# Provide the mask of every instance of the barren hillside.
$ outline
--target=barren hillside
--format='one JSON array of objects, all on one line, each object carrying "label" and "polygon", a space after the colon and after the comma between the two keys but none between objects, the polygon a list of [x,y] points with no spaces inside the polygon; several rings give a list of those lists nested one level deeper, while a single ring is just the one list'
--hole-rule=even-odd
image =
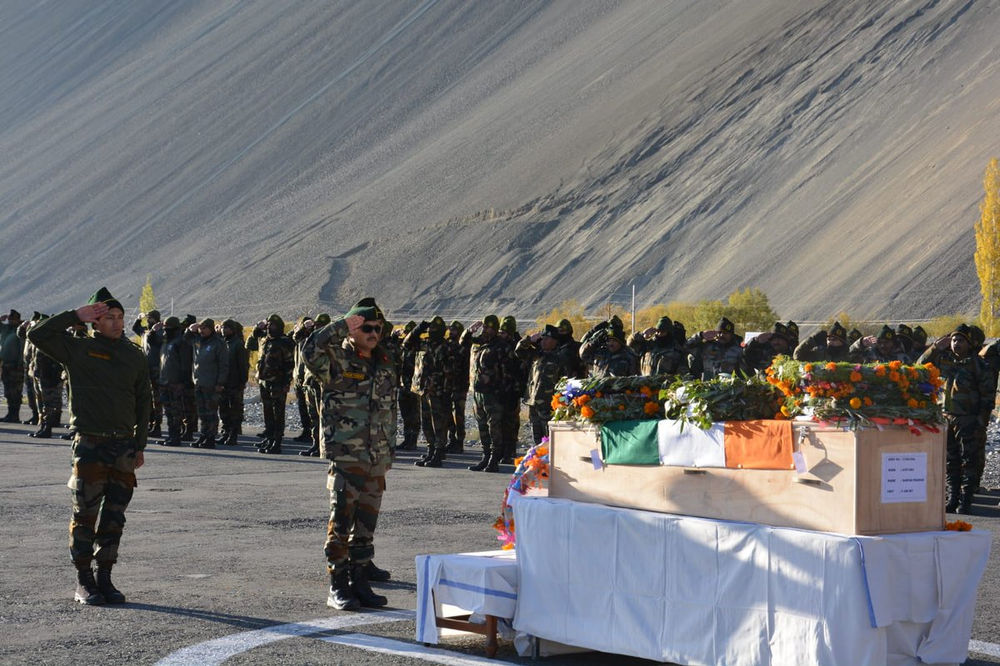
[{"label": "barren hillside", "polygon": [[634,281],[642,305],[676,299],[719,298],[739,287],[760,286],[782,316],[818,319],[844,308],[859,317],[914,318],[976,309],[978,291],[972,260],[982,172],[1000,137],[1000,11],[992,2],[785,2],[781,0],[657,2],[291,2],[138,0],[77,3],[52,1],[0,3],[0,248],[0,307],[51,310],[75,304],[102,283],[133,304],[149,272],[161,305],[184,311],[252,318],[271,311],[339,310],[362,294],[373,294],[397,317],[417,312],[480,313],[488,309],[533,316],[571,297],[591,306],[622,297]]}]

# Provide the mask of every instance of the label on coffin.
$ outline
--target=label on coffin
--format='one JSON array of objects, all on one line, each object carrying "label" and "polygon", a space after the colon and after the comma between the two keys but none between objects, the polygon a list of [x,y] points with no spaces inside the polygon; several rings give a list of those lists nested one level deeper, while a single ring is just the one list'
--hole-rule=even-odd
[{"label": "label on coffin", "polygon": [[927,501],[927,453],[882,453],[882,464],[881,503],[923,502]]}]

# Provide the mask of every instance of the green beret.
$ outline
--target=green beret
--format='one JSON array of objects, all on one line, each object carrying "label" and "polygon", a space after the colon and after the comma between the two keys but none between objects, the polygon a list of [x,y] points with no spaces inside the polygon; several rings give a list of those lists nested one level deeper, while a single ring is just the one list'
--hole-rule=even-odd
[{"label": "green beret", "polygon": [[673,323],[671,319],[667,316],[663,316],[658,319],[656,326],[656,329],[660,331],[673,331]]},{"label": "green beret", "polygon": [[839,338],[846,341],[847,334],[846,330],[839,322],[835,322],[828,332],[828,336],[833,337]]},{"label": "green beret", "polygon": [[266,321],[269,323],[276,323],[281,326],[282,330],[284,329],[284,322],[282,318],[277,313],[272,313],[267,317]]},{"label": "green beret", "polygon": [[557,323],[557,327],[560,329],[565,329],[567,333],[572,334],[573,332],[573,327],[570,321],[564,318]]},{"label": "green beret", "polygon": [[315,322],[317,327],[327,326],[331,321],[331,316],[327,313],[322,313],[316,316]]},{"label": "green beret", "polygon": [[125,309],[119,301],[112,296],[109,290],[105,287],[102,287],[89,298],[88,304],[104,303],[110,308],[116,308],[120,310],[124,313]]},{"label": "green beret", "polygon": [[429,322],[429,326],[435,328],[439,328],[443,329],[445,326],[445,322],[442,317],[436,316]]},{"label": "green beret", "polygon": [[722,317],[718,324],[717,330],[721,332],[731,333],[735,333],[735,328],[733,323],[725,317]]},{"label": "green beret", "polygon": [[453,320],[449,325],[449,329],[456,329],[460,331],[464,331],[464,327],[462,323],[457,320]]},{"label": "green beret", "polygon": [[892,341],[896,339],[896,335],[893,329],[888,326],[889,325],[884,325],[876,339],[881,340]]},{"label": "green beret", "polygon": [[385,319],[383,314],[372,297],[365,297],[358,301],[346,314],[346,316],[359,316],[363,317],[365,321],[373,321]]}]

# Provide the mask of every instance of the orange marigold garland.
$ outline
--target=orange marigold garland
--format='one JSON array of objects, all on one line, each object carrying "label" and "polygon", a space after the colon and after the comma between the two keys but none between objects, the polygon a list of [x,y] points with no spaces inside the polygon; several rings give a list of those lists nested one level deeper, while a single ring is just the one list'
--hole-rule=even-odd
[{"label": "orange marigold garland", "polygon": [[513,511],[509,503],[511,491],[523,495],[530,489],[547,489],[549,476],[549,460],[548,437],[543,437],[541,443],[528,450],[525,456],[515,461],[516,466],[510,482],[504,493],[500,514],[492,526],[498,533],[497,539],[502,543],[502,550],[514,549],[516,541]]}]

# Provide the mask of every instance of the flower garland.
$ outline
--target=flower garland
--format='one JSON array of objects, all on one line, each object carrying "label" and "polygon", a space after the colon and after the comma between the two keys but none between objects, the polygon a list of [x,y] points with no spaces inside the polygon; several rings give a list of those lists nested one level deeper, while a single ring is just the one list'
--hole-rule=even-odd
[{"label": "flower garland", "polygon": [[974,528],[971,524],[961,520],[952,521],[946,522],[945,530],[950,531],[956,531],[961,532],[970,531]]},{"label": "flower garland", "polygon": [[786,356],[778,356],[766,371],[767,381],[781,391],[786,398],[774,418],[789,418],[801,414],[810,415],[821,421],[846,421],[856,426],[868,424],[882,425],[886,424],[909,425],[914,434],[919,434],[918,424],[936,432],[934,425],[943,421],[941,410],[937,403],[938,392],[943,384],[939,371],[933,364],[905,365],[900,362],[861,364],[847,362],[805,363],[793,360]]},{"label": "flower garland", "polygon": [[651,376],[612,377],[589,377],[585,379],[563,379],[557,386],[551,404],[553,412],[552,421],[574,420],[595,423],[623,420],[663,419],[662,398],[662,388],[674,379],[674,375],[655,375]]},{"label": "flower garland", "polygon": [[667,418],[693,424],[703,429],[709,429],[715,422],[771,419],[781,405],[785,397],[769,383],[755,375],[745,379],[734,376],[722,376],[709,380],[678,380],[663,392],[665,401],[664,405]]},{"label": "flower garland", "polygon": [[513,511],[509,503],[511,490],[524,496],[527,490],[535,488],[547,488],[549,473],[549,460],[548,437],[543,437],[541,443],[528,450],[524,457],[516,460],[516,467],[509,484],[504,493],[500,514],[493,526],[498,533],[497,539],[502,543],[502,549],[506,550],[513,549],[516,541]]}]

